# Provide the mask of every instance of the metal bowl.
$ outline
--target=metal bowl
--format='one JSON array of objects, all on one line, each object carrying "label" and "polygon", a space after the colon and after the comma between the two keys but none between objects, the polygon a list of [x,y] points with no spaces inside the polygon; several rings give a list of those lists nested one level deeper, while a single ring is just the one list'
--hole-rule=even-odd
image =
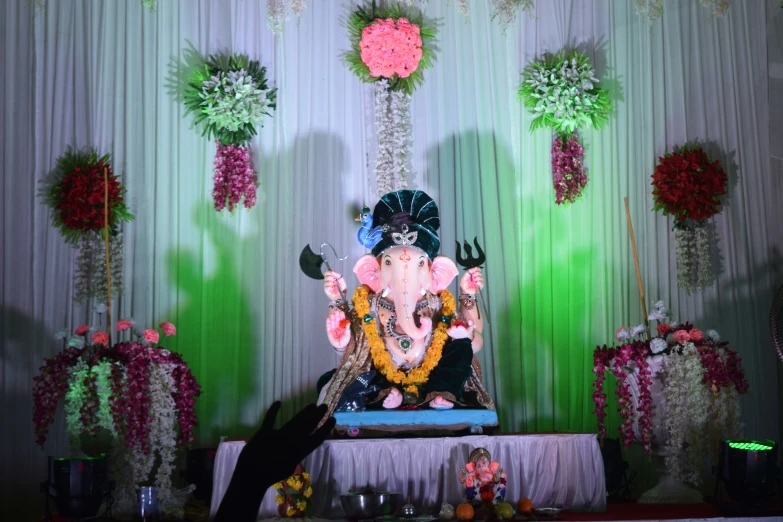
[{"label": "metal bowl", "polygon": [[371,493],[353,493],[340,496],[341,503],[348,519],[373,519],[380,516],[389,515],[394,513],[398,505],[400,495],[395,493],[375,492]]}]

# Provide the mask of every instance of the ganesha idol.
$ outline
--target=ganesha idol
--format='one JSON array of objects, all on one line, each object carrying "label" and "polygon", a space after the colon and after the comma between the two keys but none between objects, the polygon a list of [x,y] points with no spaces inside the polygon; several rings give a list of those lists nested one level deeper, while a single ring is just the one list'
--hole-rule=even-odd
[{"label": "ganesha idol", "polygon": [[371,216],[366,207],[361,220],[366,230],[364,245],[373,251],[357,260],[353,269],[361,285],[353,292],[350,306],[339,297],[347,294],[347,285],[343,276],[333,271],[325,272],[324,289],[330,301],[326,323],[327,339],[341,357],[338,368],[323,375],[318,383],[319,402],[329,405],[329,415],[339,411],[475,408],[494,410],[494,404],[482,385],[480,365],[474,356],[482,347],[482,324],[475,297],[484,284],[480,268],[469,269],[460,280],[460,293],[456,298],[446,289],[459,273],[453,261],[438,254],[440,247],[438,206],[426,193],[416,190],[403,190],[383,195]]},{"label": "ganesha idol", "polygon": [[490,453],[485,448],[476,448],[471,453],[465,470],[460,470],[459,479],[465,488],[465,497],[470,502],[487,504],[492,503],[496,504],[504,501],[506,490],[506,474],[497,462],[492,462]]}]

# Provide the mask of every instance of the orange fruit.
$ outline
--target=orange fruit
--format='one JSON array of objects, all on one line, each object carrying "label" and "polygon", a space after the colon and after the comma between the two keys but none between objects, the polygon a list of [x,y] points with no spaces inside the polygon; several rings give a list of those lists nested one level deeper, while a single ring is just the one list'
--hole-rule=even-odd
[{"label": "orange fruit", "polygon": [[531,513],[534,508],[533,502],[528,498],[522,498],[518,503],[518,512],[527,514]]},{"label": "orange fruit", "polygon": [[456,512],[457,518],[460,520],[472,520],[474,516],[474,510],[472,505],[467,503],[463,503],[458,506]]}]

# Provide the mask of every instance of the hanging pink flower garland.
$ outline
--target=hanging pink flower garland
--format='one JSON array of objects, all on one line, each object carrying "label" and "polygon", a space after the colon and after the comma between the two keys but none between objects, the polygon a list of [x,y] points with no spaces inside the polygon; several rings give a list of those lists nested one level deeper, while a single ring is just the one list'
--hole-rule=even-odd
[{"label": "hanging pink flower garland", "polygon": [[229,212],[232,212],[242,199],[245,208],[252,208],[256,201],[256,178],[249,149],[243,146],[223,144],[218,140],[215,162],[213,197],[216,211],[222,211],[227,205]]},{"label": "hanging pink flower garland", "polygon": [[578,136],[576,132],[567,137],[556,136],[553,142],[551,158],[552,162],[553,181],[554,185],[557,205],[565,203],[573,203],[581,194],[588,181],[584,165],[584,147],[578,142]]}]

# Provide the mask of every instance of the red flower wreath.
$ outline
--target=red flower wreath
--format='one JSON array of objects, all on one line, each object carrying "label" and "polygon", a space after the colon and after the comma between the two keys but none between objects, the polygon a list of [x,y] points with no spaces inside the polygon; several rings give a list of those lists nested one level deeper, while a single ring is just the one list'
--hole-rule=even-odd
[{"label": "red flower wreath", "polygon": [[123,199],[125,190],[112,170],[108,154],[99,158],[93,149],[78,151],[69,148],[62,157],[58,158],[57,166],[50,178],[46,182],[48,186],[44,191],[45,202],[53,209],[53,224],[61,229],[67,242],[73,243],[90,232],[100,231],[104,228],[105,212],[105,197],[104,168],[108,171],[108,225],[114,229],[120,221],[129,221],[133,219]]},{"label": "red flower wreath", "polygon": [[652,210],[662,210],[665,215],[673,215],[677,224],[683,224],[686,220],[703,221],[720,212],[720,197],[726,194],[728,178],[719,161],[711,162],[702,149],[685,147],[673,153],[669,153],[660,158],[655,172],[652,176],[653,193],[655,204]]}]

